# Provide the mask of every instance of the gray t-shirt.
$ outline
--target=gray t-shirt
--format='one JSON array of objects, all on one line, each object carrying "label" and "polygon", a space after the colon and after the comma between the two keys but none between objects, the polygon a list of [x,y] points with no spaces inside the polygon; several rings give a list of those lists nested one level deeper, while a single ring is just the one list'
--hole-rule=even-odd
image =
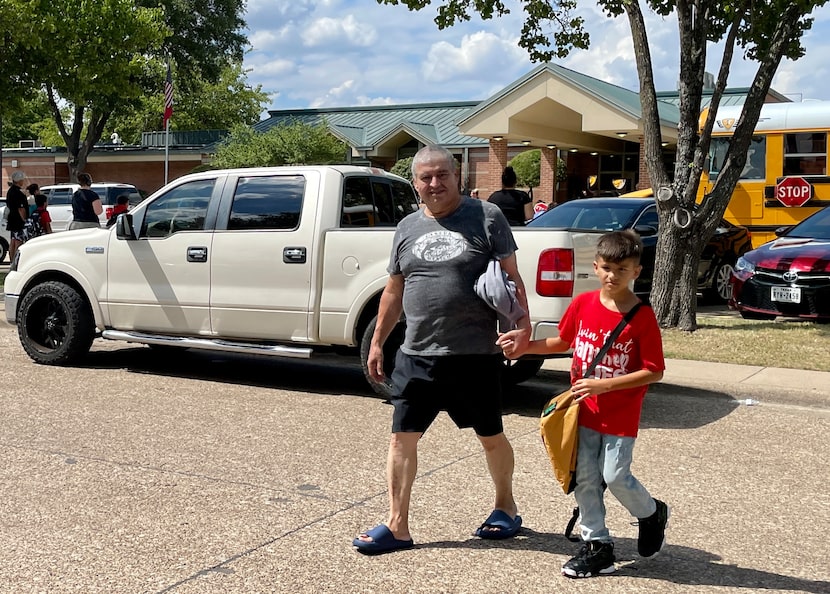
[{"label": "gray t-shirt", "polygon": [[500,349],[496,345],[496,313],[474,291],[475,281],[485,270],[490,259],[502,259],[512,255],[517,248],[508,222],[497,205],[465,197],[460,207],[449,216],[439,219],[429,217],[421,210],[404,218],[397,227],[388,270],[389,274],[402,274],[404,278],[403,307],[407,325],[402,351],[410,355],[434,356],[499,353]]}]

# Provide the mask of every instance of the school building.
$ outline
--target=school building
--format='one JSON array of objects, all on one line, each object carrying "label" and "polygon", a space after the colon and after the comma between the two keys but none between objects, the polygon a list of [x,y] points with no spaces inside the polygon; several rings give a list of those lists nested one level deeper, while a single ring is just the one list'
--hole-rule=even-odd
[{"label": "school building", "polygon": [[[449,149],[461,164],[462,186],[466,189],[479,188],[482,198],[501,188],[500,174],[511,158],[527,149],[541,149],[540,185],[534,189],[534,198],[561,202],[585,192],[592,194],[622,192],[651,187],[640,148],[643,131],[638,93],[554,64],[542,64],[485,101],[269,111],[269,117],[253,126],[259,132],[290,121],[313,123],[324,122],[332,133],[350,147],[345,161],[390,169],[396,161],[413,155],[422,145],[439,144]],[[144,133],[141,147],[104,143],[91,152],[86,169],[96,181],[129,182],[150,193],[164,184],[164,162],[167,157],[170,181],[210,162],[221,131],[202,132],[173,132],[166,151],[163,132]],[[30,146],[3,150],[2,165],[3,189],[13,170],[23,169],[32,181],[45,185],[69,180],[65,149]],[[678,92],[658,92],[658,105],[666,162],[672,163],[677,142]],[[743,105],[748,88],[727,89],[720,105]],[[771,89],[766,102],[784,102],[790,100]],[[560,159],[567,173],[557,181],[555,174]]]}]

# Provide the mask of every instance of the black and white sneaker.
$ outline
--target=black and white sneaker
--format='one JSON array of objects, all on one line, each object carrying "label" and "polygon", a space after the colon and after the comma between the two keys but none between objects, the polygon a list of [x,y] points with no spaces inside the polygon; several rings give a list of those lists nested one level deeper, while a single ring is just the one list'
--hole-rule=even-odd
[{"label": "black and white sneaker", "polygon": [[567,562],[562,568],[562,574],[567,577],[574,578],[585,578],[603,574],[609,574],[615,571],[614,545],[610,542],[590,541],[583,544],[578,554]]},{"label": "black and white sneaker", "polygon": [[665,543],[665,532],[671,512],[670,507],[660,500],[655,499],[657,507],[656,512],[647,518],[642,518],[638,519],[639,528],[638,547],[638,552],[641,557],[645,558],[652,557],[662,550]]}]

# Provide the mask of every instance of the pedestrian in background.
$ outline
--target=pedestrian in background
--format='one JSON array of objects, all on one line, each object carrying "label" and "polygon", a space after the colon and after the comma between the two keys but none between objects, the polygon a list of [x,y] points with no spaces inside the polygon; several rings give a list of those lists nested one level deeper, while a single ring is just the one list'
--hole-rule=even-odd
[{"label": "pedestrian in background", "polygon": [[116,223],[118,215],[127,212],[129,208],[129,196],[126,194],[120,194],[116,199],[116,204],[112,211],[111,215],[107,222],[106,227],[110,227]]},{"label": "pedestrian in background", "polygon": [[48,234],[52,233],[51,222],[51,217],[47,209],[48,198],[44,194],[37,192],[34,197],[35,201],[35,209],[29,217],[28,232],[27,240],[44,234]]},{"label": "pedestrian in background", "polygon": [[640,258],[643,250],[641,240],[629,230],[604,234],[598,242],[594,268],[602,286],[598,291],[583,293],[574,299],[559,322],[559,337],[533,341],[524,349],[513,344],[512,331],[501,335],[498,340],[508,358],[517,358],[525,353],[542,354],[559,353],[574,348],[571,372],[572,391],[580,399],[575,498],[579,507],[582,544],[580,552],[561,568],[566,577],[580,578],[615,572],[614,545],[605,521],[604,485],[639,522],[638,552],[641,557],[651,557],[663,549],[670,508],[663,502],[653,498],[631,472],[633,450],[638,431],[642,404],[648,385],[661,380],[665,367],[660,330],[653,311],[649,306],[641,305],[595,370],[592,377],[585,378],[584,374],[595,355],[602,348],[605,338],[641,300],[628,288],[641,272]]},{"label": "pedestrian in background", "polygon": [[471,197],[476,199],[480,199],[480,192],[478,188],[474,188],[471,192],[470,195]]},{"label": "pedestrian in background", "polygon": [[103,208],[100,198],[97,193],[91,190],[92,177],[86,173],[80,173],[78,176],[78,182],[81,187],[72,194],[72,205],[73,219],[69,226],[70,230],[86,228],[100,227],[99,215],[103,212]]},{"label": "pedestrian in background", "polygon": [[18,247],[24,243],[26,239],[25,230],[25,223],[28,217],[28,201],[22,189],[26,179],[26,174],[21,171],[14,171],[11,176],[11,183],[6,195],[6,205],[8,209],[7,228],[10,234],[9,257],[9,262],[13,261]]},{"label": "pedestrian in background", "polygon": [[511,226],[521,226],[533,217],[532,199],[527,192],[516,189],[517,175],[512,167],[508,166],[503,170],[502,177],[502,189],[490,195],[488,201],[496,205],[501,209]]},{"label": "pedestrian in background", "polygon": [[26,188],[28,193],[29,217],[33,212],[37,208],[35,199],[36,195],[40,193],[39,190],[39,185],[36,183],[30,183]]},{"label": "pedestrian in background", "polygon": [[[387,459],[389,514],[385,524],[379,524],[352,540],[359,553],[379,554],[413,547],[408,521],[411,491],[417,472],[417,451],[419,440],[442,409],[446,411],[459,428],[473,428],[485,452],[488,469],[495,486],[494,511],[475,533],[483,539],[512,538],[522,526],[511,488],[515,455],[503,431],[501,401],[502,356],[496,344],[496,313],[474,291],[475,280],[487,269],[489,260],[498,259],[509,278],[516,283],[516,297],[527,312],[525,293],[516,262],[516,245],[506,219],[496,206],[460,195],[456,162],[447,150],[434,144],[420,149],[412,161],[414,185],[425,207],[403,219],[397,226],[388,271],[390,275],[382,295],[367,365],[373,381],[385,381],[382,346],[404,313],[406,322],[405,339],[397,354],[390,384],[394,386],[392,431]],[[526,346],[530,330],[529,317],[518,320],[517,343]]]}]

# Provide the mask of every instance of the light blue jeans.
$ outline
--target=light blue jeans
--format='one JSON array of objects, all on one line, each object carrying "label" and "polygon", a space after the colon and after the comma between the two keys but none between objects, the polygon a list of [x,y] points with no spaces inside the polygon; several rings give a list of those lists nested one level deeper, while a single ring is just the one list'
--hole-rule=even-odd
[{"label": "light blue jeans", "polygon": [[605,523],[606,510],[603,498],[603,479],[609,490],[635,518],[647,518],[656,512],[656,503],[649,493],[631,473],[631,464],[635,438],[606,435],[584,427],[579,427],[576,479],[577,483],[574,493],[580,512],[581,537],[583,541],[596,540],[606,542],[613,541]]}]

